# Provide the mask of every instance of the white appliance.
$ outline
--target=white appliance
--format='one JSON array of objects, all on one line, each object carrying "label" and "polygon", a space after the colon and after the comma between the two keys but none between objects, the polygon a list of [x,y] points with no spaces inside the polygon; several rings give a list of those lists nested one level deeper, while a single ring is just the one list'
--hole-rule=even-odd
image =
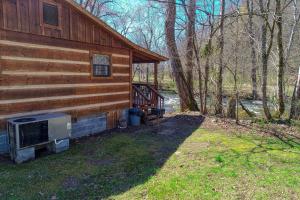
[{"label": "white appliance", "polygon": [[71,138],[71,116],[61,113],[51,113],[49,114],[21,117],[8,120],[8,124],[7,126],[9,138],[10,148],[10,153],[11,157],[15,162],[20,163],[30,159],[34,159],[34,151],[37,147],[53,143],[57,145],[57,141]]}]

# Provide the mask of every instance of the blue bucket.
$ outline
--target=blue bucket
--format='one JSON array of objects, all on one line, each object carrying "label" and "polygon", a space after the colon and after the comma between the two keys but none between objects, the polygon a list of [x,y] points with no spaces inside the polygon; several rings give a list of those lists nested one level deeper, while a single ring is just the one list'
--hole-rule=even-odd
[{"label": "blue bucket", "polygon": [[131,114],[130,117],[130,124],[133,126],[140,126],[141,122],[141,117],[137,115]]}]

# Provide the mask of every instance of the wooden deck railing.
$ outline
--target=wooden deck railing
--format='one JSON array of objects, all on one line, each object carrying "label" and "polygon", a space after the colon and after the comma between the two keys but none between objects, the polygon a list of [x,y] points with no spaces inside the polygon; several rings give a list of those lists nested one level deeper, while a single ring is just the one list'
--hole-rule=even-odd
[{"label": "wooden deck railing", "polygon": [[134,106],[143,109],[148,108],[152,108],[163,109],[164,107],[164,97],[160,94],[158,92],[152,85],[144,83],[134,83],[133,86],[133,98]]},{"label": "wooden deck railing", "polygon": [[145,95],[144,94],[136,85],[133,85],[133,90],[132,88],[133,96],[133,107],[136,107],[142,110],[143,110],[147,109],[151,102],[149,98]]}]

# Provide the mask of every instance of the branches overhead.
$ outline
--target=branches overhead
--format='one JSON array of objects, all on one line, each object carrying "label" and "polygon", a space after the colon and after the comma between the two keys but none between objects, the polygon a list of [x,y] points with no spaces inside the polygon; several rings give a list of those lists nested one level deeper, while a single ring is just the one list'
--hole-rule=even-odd
[{"label": "branches overhead", "polygon": [[91,13],[97,17],[102,18],[109,16],[116,16],[117,14],[117,12],[111,9],[112,5],[116,5],[116,1],[114,0],[74,0],[78,3],[84,8]]}]

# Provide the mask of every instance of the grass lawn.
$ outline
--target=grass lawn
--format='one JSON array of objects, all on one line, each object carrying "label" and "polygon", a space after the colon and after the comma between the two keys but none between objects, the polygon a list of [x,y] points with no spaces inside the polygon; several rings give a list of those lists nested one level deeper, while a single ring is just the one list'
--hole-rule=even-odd
[{"label": "grass lawn", "polygon": [[246,131],[242,129],[223,128],[209,119],[204,120],[194,116],[176,116],[157,126],[143,126],[139,128],[132,128],[121,132],[117,131],[75,142],[69,151],[55,155],[43,156],[34,161],[20,165],[14,165],[7,161],[0,161],[0,199],[154,199],[273,199],[300,199],[300,146],[298,141],[283,141],[275,137],[259,134],[252,130]]}]

